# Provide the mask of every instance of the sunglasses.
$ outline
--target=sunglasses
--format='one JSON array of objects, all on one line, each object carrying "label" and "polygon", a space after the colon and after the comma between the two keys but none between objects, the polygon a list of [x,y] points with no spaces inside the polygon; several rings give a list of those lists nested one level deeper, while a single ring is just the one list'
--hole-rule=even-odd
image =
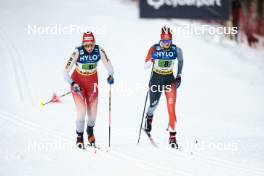
[{"label": "sunglasses", "polygon": [[91,48],[95,45],[93,44],[84,44],[83,46],[86,48]]},{"label": "sunglasses", "polygon": [[171,44],[172,42],[172,40],[163,40],[161,41],[165,44]]}]

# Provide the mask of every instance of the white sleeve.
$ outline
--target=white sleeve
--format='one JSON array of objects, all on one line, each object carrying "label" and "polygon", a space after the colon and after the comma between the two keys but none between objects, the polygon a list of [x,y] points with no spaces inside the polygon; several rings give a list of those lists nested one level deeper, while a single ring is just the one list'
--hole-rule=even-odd
[{"label": "white sleeve", "polygon": [[100,53],[101,59],[104,65],[107,70],[108,74],[109,75],[113,76],[114,72],[113,66],[112,66],[111,62],[107,56],[106,53],[103,48],[100,47]]},{"label": "white sleeve", "polygon": [[152,61],[150,59],[148,62],[147,60],[144,64],[144,69],[146,70],[150,68],[152,64]]},{"label": "white sleeve", "polygon": [[74,83],[73,82],[73,81],[70,76],[69,74],[74,65],[76,64],[79,54],[77,49],[76,48],[74,52],[73,52],[66,65],[64,68],[63,72],[64,78],[66,81],[67,82],[70,84]]}]

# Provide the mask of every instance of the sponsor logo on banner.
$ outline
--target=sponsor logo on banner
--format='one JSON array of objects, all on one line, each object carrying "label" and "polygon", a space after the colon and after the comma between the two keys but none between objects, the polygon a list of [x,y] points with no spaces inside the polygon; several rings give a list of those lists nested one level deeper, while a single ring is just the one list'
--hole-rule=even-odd
[{"label": "sponsor logo on banner", "polygon": [[229,15],[229,5],[230,1],[228,0],[140,0],[140,17],[145,18],[175,18],[198,19],[228,19]]},{"label": "sponsor logo on banner", "polygon": [[195,7],[199,8],[203,6],[221,6],[221,0],[147,0],[148,5],[149,5],[155,8],[155,9],[159,9],[161,6],[165,5],[174,7],[181,6],[197,6]]}]

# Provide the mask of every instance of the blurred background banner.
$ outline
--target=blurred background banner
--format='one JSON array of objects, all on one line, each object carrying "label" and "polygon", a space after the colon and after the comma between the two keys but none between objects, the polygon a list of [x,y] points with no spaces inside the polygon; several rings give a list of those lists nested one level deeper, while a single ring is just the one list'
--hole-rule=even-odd
[{"label": "blurred background banner", "polygon": [[227,0],[205,0],[207,1],[199,0],[191,0],[193,1],[187,0],[140,0],[140,17],[143,18],[177,18],[200,19],[228,19],[229,15],[229,1]]}]

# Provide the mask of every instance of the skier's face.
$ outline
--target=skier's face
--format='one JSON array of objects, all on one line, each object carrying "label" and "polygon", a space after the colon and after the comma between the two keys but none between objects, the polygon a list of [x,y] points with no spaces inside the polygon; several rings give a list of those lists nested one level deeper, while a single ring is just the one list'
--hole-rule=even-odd
[{"label": "skier's face", "polygon": [[94,49],[95,44],[93,43],[84,43],[83,45],[85,49],[88,53],[91,53]]},{"label": "skier's face", "polygon": [[171,46],[172,42],[172,40],[170,39],[166,40],[161,40],[162,47],[166,49],[167,49]]}]

